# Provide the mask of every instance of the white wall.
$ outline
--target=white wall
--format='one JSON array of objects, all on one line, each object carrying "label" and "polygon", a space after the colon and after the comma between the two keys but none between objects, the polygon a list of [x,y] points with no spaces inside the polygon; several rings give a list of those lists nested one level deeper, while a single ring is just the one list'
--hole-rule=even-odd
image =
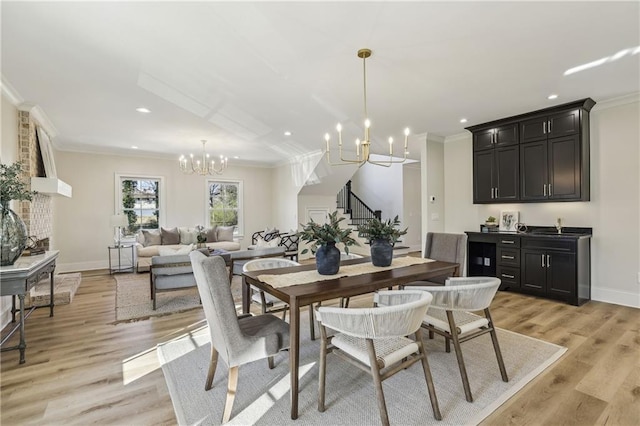
[{"label": "white wall", "polygon": [[[55,155],[59,177],[73,187],[73,199],[59,198],[55,201],[54,235],[60,252],[58,271],[98,269],[106,268],[108,264],[107,246],[113,243],[113,232],[108,223],[115,209],[115,174],[163,176],[166,188],[166,207],[165,218],[161,225],[167,227],[186,226],[190,227],[205,223],[206,202],[205,177],[180,173],[176,160],[147,158],[140,156],[123,157],[58,151]],[[240,242],[243,248],[250,244],[251,233],[273,225],[272,210],[272,169],[252,167],[235,167],[231,165],[219,179],[243,180],[244,196],[244,239]]]},{"label": "white wall", "polygon": [[[17,160],[18,152],[18,109],[7,99],[3,92],[2,97],[1,107],[0,158],[1,164],[12,164]],[[11,296],[0,297],[0,329],[10,322]]]},{"label": "white wall", "polygon": [[[430,136],[427,141],[427,190],[424,192],[427,199],[427,207],[426,218],[428,222],[427,232],[443,232],[445,219],[444,186],[444,147],[443,140],[432,140]],[[435,197],[435,201],[432,202],[430,197]]]},{"label": "white wall", "polygon": [[410,247],[410,251],[415,251],[420,250],[422,238],[421,219],[422,216],[421,195],[420,175],[421,177],[420,163],[412,163],[403,165],[403,212],[402,227],[407,229],[407,234],[402,237],[402,245]]},{"label": "white wall", "polygon": [[640,164],[640,104],[636,96],[631,103],[628,99],[595,106],[591,113],[591,202],[472,205],[472,146],[471,135],[448,139],[445,144],[445,232],[463,232],[467,230],[479,230],[479,226],[489,215],[498,216],[501,210],[520,210],[520,221],[530,225],[553,225],[557,217],[562,217],[565,227],[593,227],[592,250],[592,299],[619,304],[640,307],[640,286],[637,281],[637,275],[640,270]]}]

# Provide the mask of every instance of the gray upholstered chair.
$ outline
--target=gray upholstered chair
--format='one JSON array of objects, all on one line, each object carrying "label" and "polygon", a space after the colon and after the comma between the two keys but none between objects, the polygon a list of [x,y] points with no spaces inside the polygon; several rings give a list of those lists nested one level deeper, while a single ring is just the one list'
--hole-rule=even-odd
[{"label": "gray upholstered chair", "polygon": [[[459,263],[459,274],[463,276],[467,246],[467,234],[436,233],[428,232],[426,237],[424,257],[435,260],[455,263]],[[429,281],[418,281],[406,284],[407,286],[414,285],[443,285],[448,277],[445,276],[431,278]]]},{"label": "gray upholstered chair", "polygon": [[[362,370],[371,374],[376,388],[378,408],[383,425],[390,425],[381,381],[421,360],[434,416],[438,421],[442,418],[438,404],[421,332],[421,324],[432,298],[428,292],[412,290],[381,291],[374,295],[374,300],[378,307],[370,308],[358,308],[318,307],[316,314],[320,323],[321,341],[319,372],[318,410],[324,412],[325,406],[326,354],[331,352],[342,357]],[[325,326],[339,332],[329,338]],[[415,333],[415,340],[405,337]]]},{"label": "gray upholstered chair", "polygon": [[[429,330],[430,335],[436,333],[445,337],[446,341],[446,351],[450,353],[450,340],[454,346],[465,393],[466,400],[472,402],[473,400],[460,343],[464,342],[487,333],[490,333],[499,368],[503,381],[509,382],[489,308],[492,301],[500,284],[500,279],[492,277],[459,277],[447,279],[445,286],[410,287],[412,290],[419,289],[429,292],[433,295],[433,300],[423,320],[423,327]],[[470,311],[484,311],[484,316],[474,314]]]},{"label": "gray upholstered chair", "polygon": [[191,262],[188,253],[181,255],[154,256],[151,258],[150,273],[150,291],[153,310],[156,310],[157,300],[157,293],[162,292],[180,290],[187,288],[196,286],[196,282],[192,270]]},{"label": "gray upholstered chair", "polygon": [[219,355],[229,367],[227,396],[222,419],[223,424],[230,419],[237,387],[239,366],[257,360],[268,358],[270,368],[273,368],[273,355],[288,347],[289,339],[289,324],[272,315],[248,316],[238,319],[230,287],[225,261],[218,256],[208,257],[199,252],[193,252],[189,255],[211,337],[211,358],[204,390],[211,389]]}]

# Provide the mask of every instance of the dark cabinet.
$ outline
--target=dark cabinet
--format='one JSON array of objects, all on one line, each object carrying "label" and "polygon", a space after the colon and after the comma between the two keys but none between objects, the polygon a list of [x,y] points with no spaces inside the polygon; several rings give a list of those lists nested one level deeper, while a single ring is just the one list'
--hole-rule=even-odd
[{"label": "dark cabinet", "polygon": [[596,102],[588,98],[579,101],[467,128],[473,133],[473,200],[475,204],[518,202],[570,201],[588,201],[590,196],[589,173],[589,112]]},{"label": "dark cabinet", "polygon": [[469,265],[468,276],[491,275],[501,279],[500,290],[512,290],[544,297],[562,300],[575,305],[579,305],[590,299],[590,230],[583,236],[543,236],[528,234],[508,235],[510,234],[468,232]]},{"label": "dark cabinet", "polygon": [[487,149],[474,152],[474,160],[473,164],[474,170],[474,203],[489,203],[501,201],[517,201],[519,197],[518,177],[519,175],[519,145],[513,145]]}]

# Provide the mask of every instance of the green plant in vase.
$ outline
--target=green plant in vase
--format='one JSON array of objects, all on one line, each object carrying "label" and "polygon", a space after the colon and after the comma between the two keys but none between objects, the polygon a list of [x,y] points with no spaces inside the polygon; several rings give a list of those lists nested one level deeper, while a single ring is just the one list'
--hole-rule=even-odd
[{"label": "green plant in vase", "polygon": [[329,223],[321,224],[311,220],[305,225],[301,224],[303,228],[297,235],[303,241],[309,243],[310,247],[302,250],[301,255],[310,252],[316,255],[316,261],[318,273],[325,275],[333,275],[338,272],[340,264],[340,251],[335,245],[340,243],[344,244],[344,249],[347,254],[350,246],[359,245],[356,240],[350,236],[352,229],[348,228],[342,229],[340,224],[345,218],[337,218],[338,212],[336,211],[328,215]]},{"label": "green plant in vase", "polygon": [[368,242],[371,246],[371,255],[373,266],[390,266],[393,256],[393,247],[400,237],[408,233],[408,228],[399,230],[400,222],[397,214],[394,219],[389,219],[385,221],[375,218],[371,219],[365,224],[357,226],[360,235],[368,239]]},{"label": "green plant in vase", "polygon": [[11,265],[18,259],[26,247],[27,236],[27,232],[25,224],[16,213],[11,210],[9,206],[11,201],[31,201],[33,196],[38,192],[28,190],[27,185],[21,177],[22,167],[20,163],[15,163],[11,165],[0,164],[0,213],[1,221],[0,244],[0,266]]}]

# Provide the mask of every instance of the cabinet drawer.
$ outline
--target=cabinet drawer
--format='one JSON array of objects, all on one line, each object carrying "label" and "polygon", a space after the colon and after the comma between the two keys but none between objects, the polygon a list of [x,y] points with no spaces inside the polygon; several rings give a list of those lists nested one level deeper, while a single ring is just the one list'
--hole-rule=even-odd
[{"label": "cabinet drawer", "polygon": [[510,248],[499,246],[497,250],[497,264],[504,266],[510,266],[518,268],[520,267],[520,250],[516,248]]},{"label": "cabinet drawer", "polygon": [[547,249],[564,251],[575,252],[576,250],[576,244],[575,240],[562,239],[550,237],[548,238],[524,238],[522,244],[522,249],[541,249],[545,250]]},{"label": "cabinet drawer", "polygon": [[516,236],[510,236],[500,235],[497,242],[499,247],[500,246],[507,247],[519,248],[521,245],[520,241],[520,237]]},{"label": "cabinet drawer", "polygon": [[520,288],[520,268],[506,267],[498,266],[496,275],[501,281],[500,289],[515,288]]}]

